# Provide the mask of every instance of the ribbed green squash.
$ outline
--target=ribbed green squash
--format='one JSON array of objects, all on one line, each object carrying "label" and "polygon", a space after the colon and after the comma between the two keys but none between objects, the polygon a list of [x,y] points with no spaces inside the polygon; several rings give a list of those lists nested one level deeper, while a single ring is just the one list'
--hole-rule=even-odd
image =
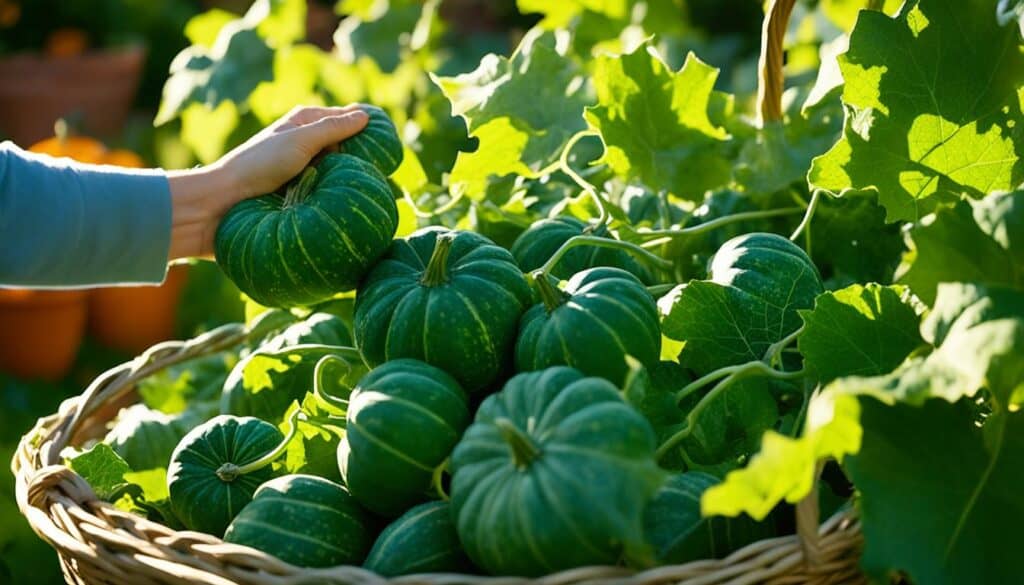
[{"label": "ribbed green squash", "polygon": [[138,471],[167,467],[171,454],[180,440],[188,431],[177,417],[147,407],[141,404],[136,404],[120,412],[116,423],[103,439],[133,470]]},{"label": "ribbed green squash", "polygon": [[719,517],[705,518],[701,516],[700,499],[705,490],[719,482],[714,476],[701,472],[688,472],[670,476],[647,507],[644,514],[644,530],[647,541],[653,548],[654,559],[657,564],[681,564],[695,560],[721,558],[749,543],[773,536],[773,529],[768,522],[759,523],[745,515],[732,518]]},{"label": "ribbed green squash", "polygon": [[350,395],[346,421],[346,433],[338,448],[339,468],[345,483],[356,500],[369,510],[386,517],[396,517],[413,505],[426,500],[435,469],[444,462],[469,422],[470,416],[464,392],[453,378],[439,369],[416,360],[398,359],[377,367],[359,381]]},{"label": "ribbed green squash", "polygon": [[373,541],[372,520],[342,486],[322,478],[309,475],[292,474],[272,479],[259,486],[251,500],[235,517],[224,534],[224,541],[258,549],[290,564],[302,567],[323,567],[358,564],[363,561]]},{"label": "ribbed green squash", "polygon": [[329,313],[314,313],[305,319],[287,327],[260,344],[259,350],[279,350],[287,347],[306,344],[314,344],[338,346],[352,346],[353,342],[350,331],[342,319]]},{"label": "ribbed green squash", "polygon": [[300,400],[313,389],[313,375],[316,364],[323,356],[334,355],[351,360],[355,356],[345,355],[352,349],[322,345],[298,345],[275,351],[260,349],[248,355],[237,364],[225,382],[220,404],[220,413],[238,416],[253,416],[277,424],[281,423],[289,406],[296,400]]},{"label": "ribbed green squash", "polygon": [[350,154],[371,163],[385,175],[390,175],[398,168],[402,161],[404,152],[402,143],[397,132],[395,125],[383,109],[370,105],[360,105],[369,117],[368,124],[361,132],[345,140],[339,144],[339,152]]},{"label": "ribbed green squash", "polygon": [[655,301],[636,277],[622,269],[599,267],[580,272],[569,280],[564,291],[557,289],[549,280],[539,278],[535,281],[543,302],[530,308],[523,316],[515,351],[516,368],[520,371],[538,370],[553,365],[567,365],[578,369],[587,375],[603,377],[618,385],[623,382],[628,371],[625,355],[630,355],[647,367],[653,367],[659,361],[661,337],[658,312]]},{"label": "ribbed green squash", "polygon": [[391,577],[403,575],[440,572],[465,574],[471,572],[473,568],[458,539],[450,503],[442,501],[432,501],[415,506],[386,527],[376,540],[363,565],[367,569],[383,576]]},{"label": "ribbed green squash", "polygon": [[395,242],[389,253],[370,273],[359,289],[356,300],[354,326],[355,339],[365,361],[372,366],[397,358],[414,358],[438,367],[455,377],[466,391],[475,392],[488,387],[509,369],[519,316],[530,301],[530,291],[523,275],[508,252],[481,236],[470,232],[426,228]]},{"label": "ribbed green squash", "polygon": [[387,249],[397,228],[397,208],[385,178],[372,164],[350,155],[330,154],[314,167],[309,167],[284,195],[272,194],[245,200],[232,207],[221,221],[215,236],[215,253],[218,264],[243,292],[264,306],[286,306],[306,305],[325,300],[337,293],[354,289],[366,272]]},{"label": "ribbed green squash", "polygon": [[750,233],[733,238],[724,243],[713,256],[709,265],[708,280],[724,286],[731,286],[744,292],[779,311],[786,308],[782,318],[780,338],[796,330],[802,323],[797,310],[813,308],[816,297],[824,291],[816,266],[803,250],[786,238],[773,233]]},{"label": "ribbed green squash", "polygon": [[[575,236],[583,235],[587,224],[576,218],[567,215],[535,221],[526,231],[517,238],[510,250],[517,263],[524,272],[531,272],[540,268],[566,241]],[[591,246],[579,246],[569,250],[556,264],[550,274],[560,280],[564,280],[585,269],[601,266],[616,267],[628,271],[645,283],[651,283],[653,279],[650,272],[629,253],[620,249]],[[607,229],[602,226],[589,235],[607,237]]]},{"label": "ribbed green squash", "polygon": [[579,566],[616,563],[643,548],[642,518],[644,508],[664,479],[655,462],[655,435],[649,423],[622,400],[619,390],[605,379],[584,377],[579,371],[561,366],[513,377],[500,392],[485,399],[470,426],[452,454],[451,500],[459,537],[472,561],[492,574],[535,576]]},{"label": "ribbed green squash", "polygon": [[256,418],[220,415],[195,428],[184,437],[172,453],[167,477],[170,500],[174,513],[188,529],[221,536],[231,521],[250,500],[257,488],[275,474],[269,465],[247,474],[234,473],[230,466],[239,466],[256,461],[279,446],[285,437],[275,426]]}]

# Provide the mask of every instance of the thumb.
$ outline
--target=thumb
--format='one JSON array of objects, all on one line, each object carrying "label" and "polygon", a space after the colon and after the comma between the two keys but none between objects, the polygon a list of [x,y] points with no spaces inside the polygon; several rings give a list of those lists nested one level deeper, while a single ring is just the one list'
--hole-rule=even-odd
[{"label": "thumb", "polygon": [[357,110],[345,114],[325,117],[315,122],[300,127],[296,129],[297,136],[300,140],[303,146],[308,148],[312,152],[318,152],[323,149],[336,144],[360,132],[368,124],[368,116],[363,110]]}]

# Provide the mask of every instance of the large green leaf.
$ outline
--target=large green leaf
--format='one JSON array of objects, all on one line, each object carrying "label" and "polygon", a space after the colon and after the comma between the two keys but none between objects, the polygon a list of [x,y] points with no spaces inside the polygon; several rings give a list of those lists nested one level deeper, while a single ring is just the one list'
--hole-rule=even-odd
[{"label": "large green leaf", "polygon": [[1019,80],[1024,77],[1024,56],[1018,48],[1018,33],[1011,27],[1000,28],[994,16],[997,0],[923,0],[907,2],[895,19],[874,11],[861,12],[846,54],[839,59],[845,82],[843,101],[849,107],[843,138],[827,153],[816,159],[808,177],[812,185],[838,194],[850,189],[876,189],[890,221],[914,220],[927,214],[938,203],[964,192],[977,198],[995,190],[1014,189],[1024,178],[1024,124],[1021,110],[1024,92]]},{"label": "large green leaf", "polygon": [[866,286],[854,285],[835,292],[827,292],[816,299],[814,310],[799,311],[805,325],[798,339],[798,346],[806,365],[823,385],[843,376],[870,376],[888,373],[901,363],[922,341],[918,330],[919,318],[913,307],[906,302],[906,290],[902,287],[883,287],[874,283]]},{"label": "large green leaf", "polygon": [[665,190],[679,197],[701,200],[706,190],[729,183],[731,165],[721,152],[729,136],[725,129],[714,123],[708,113],[713,101],[726,99],[712,91],[719,71],[690,53],[681,71],[672,72],[649,43],[645,43],[631,53],[619,56],[603,55],[596,59],[594,83],[597,94],[597,105],[587,109],[586,117],[591,126],[599,132],[605,146],[602,162],[608,163],[616,173],[628,179],[637,179],[656,191]]},{"label": "large green leaf", "polygon": [[1022,287],[1024,283],[1024,235],[1024,191],[992,195],[982,201],[960,202],[951,208],[943,208],[914,226],[908,234],[912,249],[904,258],[896,273],[897,281],[906,284],[924,301],[930,304],[934,301],[936,288],[943,282],[961,281]]},{"label": "large green leaf", "polygon": [[452,172],[451,182],[474,197],[482,194],[488,177],[514,173],[529,177],[535,177],[558,160],[568,140],[586,126],[582,117],[585,106],[591,103],[590,90],[578,64],[565,54],[567,38],[551,34],[529,34],[509,59],[492,54],[486,56],[475,71],[454,77],[434,77],[435,81],[451,102],[453,114],[464,118],[471,137],[479,140],[477,151],[459,154]]},{"label": "large green leaf", "polygon": [[861,567],[879,579],[895,571],[904,571],[913,582],[938,585],[972,583],[1013,583],[1019,581],[1018,550],[1024,524],[1024,504],[1018,494],[1024,478],[1024,413],[1001,413],[990,417],[980,429],[973,408],[965,401],[952,404],[939,400],[930,400],[921,407],[902,405],[889,406],[872,400],[862,401],[862,423],[865,429],[861,450],[846,461],[846,468],[861,494],[859,506],[865,541]]}]

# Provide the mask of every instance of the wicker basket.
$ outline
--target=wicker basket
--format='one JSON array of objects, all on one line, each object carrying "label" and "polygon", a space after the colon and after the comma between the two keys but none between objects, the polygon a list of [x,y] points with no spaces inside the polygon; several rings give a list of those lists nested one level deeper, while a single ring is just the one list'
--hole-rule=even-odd
[{"label": "wicker basket", "polygon": [[775,538],[754,543],[721,560],[708,560],[636,573],[621,567],[585,567],[534,580],[460,575],[423,575],[386,579],[355,566],[313,570],[291,566],[255,549],[226,543],[212,535],[175,530],[118,509],[98,498],[85,480],[61,463],[61,450],[104,435],[107,424],[121,408],[138,400],[134,383],[168,366],[237,345],[247,337],[242,325],[227,325],[190,341],[160,343],[132,361],[112,369],[97,378],[83,394],[63,402],[58,413],[42,419],[21,441],[12,465],[19,507],[35,531],[57,550],[68,583],[133,585],[178,583],[276,585],[307,583],[367,584],[513,584],[533,582],[549,585],[628,583],[638,585],[673,584],[828,584],[865,582],[857,569],[862,541],[857,521],[847,515],[837,515],[819,527],[816,500],[811,497],[797,506],[798,535]]},{"label": "wicker basket", "polygon": [[[139,400],[133,388],[138,381],[169,366],[240,344],[248,335],[242,325],[227,325],[190,341],[160,343],[132,361],[112,369],[97,378],[82,395],[66,400],[56,414],[41,419],[21,441],[12,463],[19,507],[37,534],[56,548],[67,583],[135,585],[159,584],[260,585],[334,584],[357,585],[413,584],[434,585],[516,585],[530,583],[542,585],[735,585],[858,584],[867,582],[858,567],[863,539],[858,521],[847,510],[820,524],[816,497],[807,498],[796,506],[797,535],[773,538],[751,544],[724,559],[700,561],[638,572],[622,567],[585,567],[535,579],[447,574],[414,575],[388,579],[358,567],[344,566],[322,569],[306,569],[289,565],[255,549],[227,543],[208,534],[175,530],[118,509],[98,498],[84,479],[62,464],[61,450],[103,436],[106,425],[120,409]],[[773,0],[764,24],[759,75],[758,114],[762,124],[781,121],[782,67],[782,41],[794,0]]]}]

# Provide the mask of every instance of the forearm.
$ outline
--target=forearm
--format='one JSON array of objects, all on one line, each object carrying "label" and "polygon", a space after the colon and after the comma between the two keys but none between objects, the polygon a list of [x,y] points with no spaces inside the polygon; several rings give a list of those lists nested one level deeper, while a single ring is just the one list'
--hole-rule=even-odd
[{"label": "forearm", "polygon": [[8,143],[0,146],[0,285],[47,287],[91,286],[118,283],[159,283],[164,279],[171,232],[171,201],[167,178],[162,171],[131,170],[75,164],[65,159],[60,160],[28,154]]}]

